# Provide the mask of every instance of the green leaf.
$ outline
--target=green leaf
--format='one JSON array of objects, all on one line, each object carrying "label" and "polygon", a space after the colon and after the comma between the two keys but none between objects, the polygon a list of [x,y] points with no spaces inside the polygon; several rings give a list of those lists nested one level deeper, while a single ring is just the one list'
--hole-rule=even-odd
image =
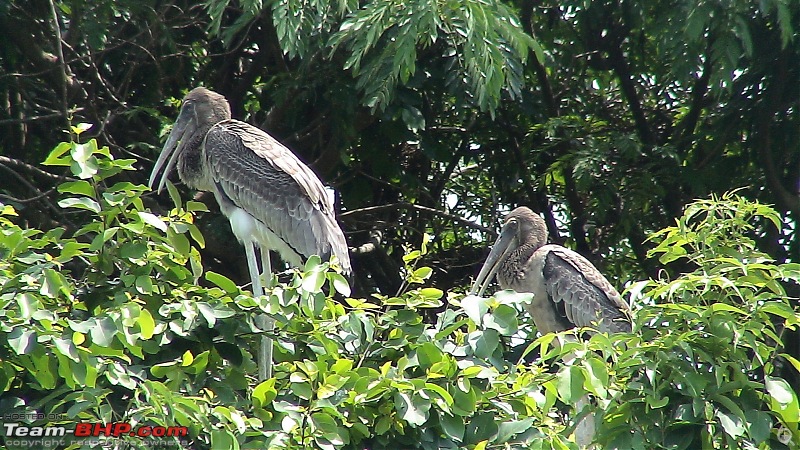
[{"label": "green leaf", "polygon": [[798,323],[799,319],[793,308],[784,301],[771,301],[765,303],[761,309],[763,311],[780,317],[784,319],[789,323]]},{"label": "green leaf", "polygon": [[35,331],[26,328],[22,326],[17,326],[6,336],[10,347],[19,355],[27,354],[32,352],[37,342],[37,335]]},{"label": "green leaf", "polygon": [[303,272],[310,272],[318,269],[318,267],[323,263],[318,255],[313,255],[308,258],[304,266]]},{"label": "green leaf", "polygon": [[192,362],[189,365],[185,370],[188,373],[196,375],[206,372],[210,353],[207,349],[206,351],[202,352],[193,358]]},{"label": "green leaf", "polygon": [[172,247],[176,250],[179,254],[187,256],[190,254],[191,245],[187,237],[183,234],[177,231],[174,223],[167,227],[167,239]]},{"label": "green leaf", "polygon": [[[314,434],[319,445],[329,444],[335,447],[344,445],[345,443],[349,443],[349,433],[343,427],[339,427],[334,419],[330,414],[323,412],[316,412],[311,415],[311,423]],[[319,434],[321,434],[323,439],[319,439]]]},{"label": "green leaf", "polygon": [[767,390],[775,401],[782,405],[788,405],[794,400],[795,396],[792,389],[785,380],[776,377],[766,376],[765,379],[765,385]]},{"label": "green leaf", "polygon": [[157,378],[161,378],[165,377],[169,374],[175,370],[176,362],[173,361],[171,362],[162,363],[153,365],[150,369],[152,375]]},{"label": "green leaf", "polygon": [[342,274],[331,272],[327,275],[335,290],[346,297],[349,297],[351,294],[351,289],[346,279]]},{"label": "green leaf", "polygon": [[188,224],[188,230],[190,235],[197,243],[200,248],[205,248],[205,239],[197,226],[193,224]]},{"label": "green leaf", "polygon": [[71,158],[69,158],[63,156],[71,150],[72,146],[69,142],[62,142],[55,147],[50,153],[43,163],[43,165],[52,166],[70,166],[72,162]]},{"label": "green leaf", "polygon": [[204,302],[198,302],[197,304],[198,310],[208,323],[210,327],[214,327],[216,323],[216,318],[213,309],[208,303]]},{"label": "green leaf", "polygon": [[318,270],[312,270],[314,271],[308,272],[304,275],[302,285],[302,289],[310,293],[315,293],[320,291],[326,279],[325,272]]},{"label": "green leaf", "polygon": [[440,299],[444,295],[443,291],[437,288],[427,287],[428,288],[423,288],[418,291],[420,295],[426,299],[426,301],[432,301]]},{"label": "green leaf", "polygon": [[235,283],[231,280],[225,276],[212,271],[205,271],[205,278],[210,282],[223,289],[227,293],[231,294],[238,293],[239,289]]},{"label": "green leaf", "polygon": [[473,350],[476,357],[483,359],[487,359],[491,357],[500,344],[499,333],[493,329],[487,329],[482,332],[478,331],[469,334],[467,339],[470,346]]},{"label": "green leaf", "polygon": [[495,329],[503,335],[509,336],[517,332],[518,328],[517,315],[517,310],[509,305],[504,305],[500,304],[491,313],[485,316],[484,326],[487,328]]},{"label": "green leaf", "polygon": [[44,281],[40,289],[40,294],[46,297],[56,298],[60,292],[69,293],[67,282],[63,274],[53,269],[47,269],[43,270],[43,275]]},{"label": "green leaf", "polygon": [[735,415],[727,413],[721,410],[717,410],[716,414],[723,428],[727,434],[734,438],[737,438],[745,433],[745,429],[744,425],[741,420]]},{"label": "green leaf", "polygon": [[582,365],[584,369],[585,382],[584,386],[587,390],[600,397],[605,398],[609,382],[608,368],[604,362],[594,358],[582,360]]},{"label": "green leaf", "polygon": [[489,299],[479,297],[471,295],[469,295],[461,300],[461,306],[466,314],[475,324],[480,325],[482,322],[482,318],[489,309]]},{"label": "green leaf", "polygon": [[34,369],[32,373],[36,381],[42,388],[50,390],[55,388],[56,381],[58,377],[56,375],[56,362],[57,358],[52,358],[40,348],[33,350],[30,356],[34,364]]},{"label": "green leaf", "polygon": [[135,287],[138,292],[143,295],[147,295],[153,293],[153,287],[151,278],[147,275],[141,275],[136,278]]},{"label": "green leaf", "polygon": [[229,431],[222,429],[215,429],[211,431],[211,448],[218,449],[222,449],[239,450],[240,446],[238,440]]},{"label": "green leaf", "polygon": [[16,300],[19,308],[21,317],[25,319],[30,319],[36,311],[38,311],[41,306],[41,303],[37,297],[31,294],[26,292],[21,294],[17,296]]},{"label": "green leaf", "polygon": [[583,387],[585,381],[581,369],[576,366],[566,366],[556,375],[556,381],[557,391],[560,399],[566,403],[570,404],[575,402],[585,394],[585,391]]},{"label": "green leaf", "polygon": [[444,356],[441,350],[437,346],[430,342],[426,342],[416,349],[415,353],[420,366],[424,369],[428,369],[435,363],[441,361]]},{"label": "green leaf", "polygon": [[[478,442],[475,448],[480,448],[482,442],[488,443],[488,440],[496,436],[499,428],[495,422],[495,414],[488,412],[480,412],[474,416],[468,425],[465,437],[465,442]],[[487,444],[483,444],[484,449]]]},{"label": "green leaf", "polygon": [[148,249],[146,243],[139,241],[141,242],[128,242],[122,245],[120,249],[120,257],[127,259],[134,260],[140,260],[145,257]]},{"label": "green leaf", "polygon": [[765,386],[771,398],[770,407],[772,411],[778,415],[782,419],[784,423],[797,423],[800,419],[800,406],[796,395],[787,382],[781,378],[768,376],[765,376]]},{"label": "green leaf", "polygon": [[62,208],[74,208],[88,210],[97,213],[101,211],[100,205],[94,200],[90,198],[86,197],[71,197],[60,200],[57,204]]},{"label": "green leaf", "polygon": [[89,197],[95,197],[96,193],[94,187],[88,181],[82,180],[77,181],[65,182],[58,186],[57,190],[61,193],[80,194]]},{"label": "green leaf", "polygon": [[493,442],[498,444],[508,442],[517,435],[530,429],[534,422],[533,417],[520,420],[514,420],[506,422],[501,422],[498,427],[498,433]]},{"label": "green leaf", "polygon": [[81,134],[86,131],[87,131],[92,128],[93,125],[89,123],[78,123],[78,124],[71,127],[71,129],[74,134],[79,136]]},{"label": "green leaf", "polygon": [[254,389],[251,397],[254,401],[254,405],[258,408],[265,408],[278,396],[275,387],[276,378],[272,378],[259,383]]},{"label": "green leaf", "polygon": [[84,144],[72,143],[71,150],[71,154],[73,161],[71,168],[72,173],[79,178],[83,179],[87,179],[92,177],[98,173],[98,166],[96,157],[94,155],[97,151],[97,141],[93,139]]},{"label": "green leaf", "polygon": [[177,189],[172,182],[167,179],[166,181],[166,185],[168,193],[176,209],[182,209],[182,201],[179,193]]},{"label": "green leaf", "polygon": [[747,421],[750,435],[757,444],[765,441],[769,438],[773,423],[771,416],[766,411],[747,410],[745,414]]},{"label": "green leaf", "polygon": [[141,337],[144,339],[151,339],[154,333],[155,327],[155,322],[150,312],[146,309],[142,309],[137,319],[140,330]]},{"label": "green leaf", "polygon": [[447,390],[442,387],[432,383],[425,383],[425,389],[433,392],[442,400],[434,402],[446,413],[450,414],[450,408],[454,405],[454,400],[452,396]]},{"label": "green leaf", "polygon": [[89,332],[93,343],[101,347],[109,347],[111,344],[117,332],[116,326],[113,320],[109,317],[106,316],[101,318],[94,318],[89,320],[92,322]]},{"label": "green leaf", "polygon": [[209,212],[208,208],[204,203],[190,200],[186,202],[186,211],[191,212]]},{"label": "green leaf", "polygon": [[396,393],[394,397],[395,401],[395,407],[402,419],[418,427],[423,425],[427,421],[431,404],[429,400],[410,393],[401,391]]},{"label": "green leaf", "polygon": [[146,223],[163,232],[167,232],[167,226],[165,222],[157,216],[153,214],[147,212],[137,211],[138,216],[142,219],[142,221]]},{"label": "green leaf", "polygon": [[432,268],[428,267],[420,267],[413,272],[413,277],[417,278],[421,280],[425,280],[429,278],[433,272]]},{"label": "green leaf", "polygon": [[409,263],[421,257],[421,252],[418,250],[414,250],[402,256],[404,263]]},{"label": "green leaf", "polygon": [[459,416],[455,416],[441,413],[439,415],[439,422],[442,429],[447,437],[457,442],[462,442],[464,437],[466,426],[463,418]]},{"label": "green leaf", "polygon": [[80,359],[78,354],[77,349],[72,341],[68,339],[57,338],[53,338],[56,348],[65,356],[66,356],[75,362],[80,364]]},{"label": "green leaf", "polygon": [[519,293],[508,289],[497,291],[494,295],[495,300],[499,303],[505,305],[514,306],[527,304],[531,302],[533,298],[533,293]]},{"label": "green leaf", "polygon": [[[467,417],[471,415],[475,412],[477,404],[477,394],[474,388],[470,388],[465,392],[461,389],[457,388],[453,390],[453,412],[460,416]],[[463,379],[459,379],[460,382]]]}]

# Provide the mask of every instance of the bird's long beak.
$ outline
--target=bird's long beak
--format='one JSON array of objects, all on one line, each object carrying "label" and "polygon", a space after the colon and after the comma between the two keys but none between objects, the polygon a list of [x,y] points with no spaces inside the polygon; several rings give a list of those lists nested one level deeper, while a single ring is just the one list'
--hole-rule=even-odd
[{"label": "bird's long beak", "polygon": [[164,169],[158,184],[157,193],[162,191],[170,174],[174,168],[179,154],[184,150],[183,148],[186,144],[183,139],[193,128],[191,114],[186,112],[188,108],[183,107],[163,148],[153,168],[149,181],[149,187],[153,190],[155,181],[162,168],[166,162],[166,168]]},{"label": "bird's long beak", "polygon": [[508,254],[514,249],[513,243],[516,239],[518,226],[516,222],[509,222],[502,228],[501,232],[493,246],[491,251],[484,264],[470,291],[470,295],[475,295],[482,296],[487,286],[488,286]]}]

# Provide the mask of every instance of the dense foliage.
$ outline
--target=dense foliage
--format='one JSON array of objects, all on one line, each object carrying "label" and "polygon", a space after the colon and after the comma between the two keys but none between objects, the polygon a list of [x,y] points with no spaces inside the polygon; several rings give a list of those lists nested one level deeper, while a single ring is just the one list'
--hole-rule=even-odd
[{"label": "dense foliage", "polygon": [[[397,448],[501,447],[565,448],[577,416],[570,408],[580,392],[592,392],[604,448],[780,448],[797,444],[800,338],[798,333],[800,180],[800,3],[783,1],[487,1],[215,0],[8,0],[0,4],[0,195],[0,410],[64,413],[63,424],[94,420],[189,426],[195,448],[286,446]],[[295,150],[337,193],[338,215],[350,244],[356,278],[351,288],[325,261],[314,261],[274,286],[267,297],[257,300],[239,288],[248,278],[241,251],[212,200],[170,185],[169,195],[156,196],[143,185],[182,95],[197,84],[211,87],[230,98],[235,116],[264,128]],[[501,213],[523,203],[544,215],[554,241],[574,248],[596,264],[637,308],[634,333],[570,343],[563,335],[538,337],[517,306],[528,298],[502,293],[485,300],[459,294],[478,269]],[[263,308],[279,322],[277,379],[257,384],[251,353],[259,332],[250,318]]]},{"label": "dense foliage", "polygon": [[[519,307],[531,295],[502,291],[490,298],[455,295],[433,325],[424,322],[421,310],[442,306],[442,290],[423,286],[433,270],[416,265],[427,252],[427,243],[403,256],[406,287],[401,295],[352,298],[346,279],[315,256],[285,284],[273,281],[267,295],[255,299],[222,274],[204,271],[198,249],[205,245],[191,214],[205,209],[201,202],[182,203],[176,189],[169,185],[174,206],[164,218],[146,211],[140,198],[145,186],[113,181],[121,171],[132,170],[133,160],[116,160],[94,140],[60,144],[44,163],[67,166],[79,180],[59,184],[60,208],[91,211],[90,220],[71,237],[58,227],[47,232],[16,226],[14,207],[4,206],[0,247],[0,329],[3,333],[0,364],[1,409],[8,414],[46,414],[39,424],[116,423],[188,427],[189,436],[171,438],[176,446],[196,448],[493,448],[575,448],[568,438],[578,418],[590,413],[598,418],[597,442],[605,448],[779,448],[799,438],[800,403],[794,390],[775,371],[783,363],[800,370],[800,361],[783,352],[781,334],[800,325],[780,281],[800,281],[800,264],[777,264],[757,250],[748,233],[780,218],[773,209],[735,197],[691,204],[675,226],[653,235],[661,262],[687,258],[698,268],[673,280],[649,280],[632,285],[632,296],[639,306],[634,333],[610,336],[598,334],[585,341],[566,338],[572,333],[548,334],[528,344],[534,332]],[[277,319],[276,377],[256,384],[253,355],[260,333],[252,318],[262,310]],[[120,436],[114,445],[147,448],[153,444],[138,437]],[[594,400],[588,410],[573,413],[570,406],[588,391]],[[90,441],[72,438],[70,448],[90,448]],[[18,441],[6,436],[7,448],[28,448]]]},{"label": "dense foliage", "polygon": [[[18,214],[40,228],[76,225],[54,207],[54,173],[34,168],[60,140],[69,120],[97,124],[89,133],[102,139],[118,157],[136,157],[141,173],[130,173],[129,181],[141,184],[162,141],[163,129],[176,118],[179,98],[200,83],[225,94],[232,102],[234,116],[267,129],[299,154],[339,193],[340,217],[354,252],[359,292],[397,293],[404,245],[419,246],[425,233],[435,236],[425,260],[434,270],[433,279],[444,289],[465,284],[474,272],[500,213],[523,203],[546,215],[551,234],[596,262],[621,284],[665,269],[675,274],[685,267],[660,265],[649,257],[647,235],[672,224],[687,202],[739,188],[741,196],[774,205],[783,219],[756,239],[758,247],[779,261],[800,260],[800,242],[793,226],[800,216],[799,71],[800,48],[795,35],[800,26],[800,6],[784,0],[736,0],[725,5],[700,0],[611,2],[507,0],[453,2],[211,0],[202,5],[189,1],[130,0],[68,1],[31,0],[0,3],[0,24],[6,32],[0,51],[0,168],[6,173],[0,185],[5,201],[18,201]],[[214,245],[203,251],[204,258],[224,262],[215,268],[237,281],[247,279],[229,245]],[[212,233],[224,234],[212,220]]]}]

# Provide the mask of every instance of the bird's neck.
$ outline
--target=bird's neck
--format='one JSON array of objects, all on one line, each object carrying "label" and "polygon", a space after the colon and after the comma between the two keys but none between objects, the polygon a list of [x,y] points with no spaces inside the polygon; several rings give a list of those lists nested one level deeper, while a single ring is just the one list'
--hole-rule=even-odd
[{"label": "bird's neck", "polygon": [[202,160],[203,156],[202,147],[204,139],[211,127],[210,126],[194,133],[191,137],[186,148],[179,157],[177,164],[180,179],[192,188],[202,190],[210,190],[203,181],[203,173]]},{"label": "bird's neck", "polygon": [[527,262],[542,245],[530,241],[524,243],[510,253],[503,264],[500,275],[501,284],[505,289],[514,281],[524,275],[524,271],[527,266]]}]

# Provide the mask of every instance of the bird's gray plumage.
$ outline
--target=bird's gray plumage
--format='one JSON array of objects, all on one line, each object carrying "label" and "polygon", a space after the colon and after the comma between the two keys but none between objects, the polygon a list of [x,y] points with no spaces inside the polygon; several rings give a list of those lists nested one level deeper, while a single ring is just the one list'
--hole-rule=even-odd
[{"label": "bird's gray plumage", "polygon": [[236,120],[225,120],[214,125],[207,134],[204,145],[207,165],[216,168],[213,172],[214,192],[222,199],[221,204],[223,211],[233,205],[242,208],[268,227],[270,231],[284,243],[272,242],[269,247],[279,251],[283,259],[294,265],[301,264],[300,258],[316,254],[326,260],[333,254],[337,255],[344,270],[349,273],[350,268],[345,239],[334,218],[333,205],[323,186],[309,168],[301,163],[288,149],[262,130]]},{"label": "bird's gray plumage", "polygon": [[622,300],[618,292],[592,264],[579,254],[562,246],[546,244],[547,236],[546,226],[542,218],[526,207],[520,207],[511,212],[506,218],[503,230],[472,289],[473,294],[483,291],[495,272],[501,288],[534,294],[532,302],[526,306],[540,332],[544,333],[561,331],[576,327],[595,327],[602,332],[631,331],[630,309]]},{"label": "bird's gray plumage", "polygon": [[[533,293],[533,300],[524,306],[531,315],[538,330],[542,333],[563,331],[576,327],[594,327],[601,332],[631,332],[630,308],[622,300],[618,292],[592,264],[578,253],[561,246],[547,244],[547,228],[542,218],[526,207],[520,207],[511,212],[506,218],[501,232],[486,261],[474,283],[470,293],[481,295],[496,273],[501,288]],[[588,414],[577,421],[575,431],[575,442],[582,448],[587,448],[594,439],[595,427],[594,415]],[[590,403],[588,393],[576,401],[576,411],[583,411]],[[575,359],[572,354],[564,359]]]},{"label": "bird's gray plumage", "polygon": [[[170,173],[176,167],[181,180],[191,187],[213,193],[224,215],[229,219],[234,235],[244,244],[254,297],[263,295],[261,273],[270,273],[269,250],[276,250],[284,260],[293,265],[302,265],[302,259],[317,254],[325,260],[335,254],[345,274],[352,272],[344,235],[335,220],[332,201],[317,176],[288,149],[265,132],[244,122],[232,119],[229,104],[223,96],[200,86],[186,95],[177,120],[154,166],[149,182],[152,189],[159,174],[158,190],[162,190]],[[272,342],[269,336],[275,322],[264,314],[255,319],[258,327],[267,333],[262,338],[259,354],[259,379],[271,377]],[[257,248],[261,250],[261,268],[255,255]]]},{"label": "bird's gray plumage", "polygon": [[[242,209],[258,221],[256,241],[262,246],[278,251],[282,258],[293,265],[300,265],[302,259],[315,254],[326,260],[333,254],[337,256],[344,272],[349,273],[351,269],[345,238],[335,219],[332,202],[317,176],[287,148],[261,129],[231,118],[228,102],[223,96],[204,88],[195,88],[185,98],[181,112],[163,152],[151,176],[151,187],[159,170],[166,160],[170,146],[174,147],[176,161],[168,164],[159,184],[161,189],[173,165],[177,165],[180,178],[192,188],[213,192],[223,212],[230,218],[235,208]],[[245,237],[236,235],[241,241]]]}]

